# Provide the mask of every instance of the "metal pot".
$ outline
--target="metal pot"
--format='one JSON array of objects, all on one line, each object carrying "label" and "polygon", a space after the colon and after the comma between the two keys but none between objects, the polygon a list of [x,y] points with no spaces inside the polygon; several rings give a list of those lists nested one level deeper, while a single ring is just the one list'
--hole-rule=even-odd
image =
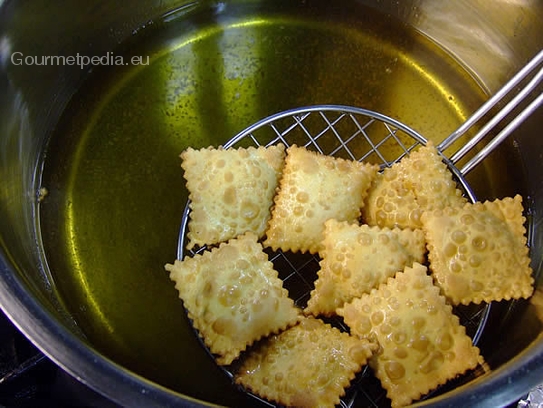
[{"label": "metal pot", "polygon": [[[107,247],[128,253],[129,270],[118,273],[114,265],[95,271],[98,279],[112,279],[99,286],[108,296],[88,297],[89,291],[67,300],[68,287],[63,279],[62,263],[54,254],[55,219],[40,220],[39,206],[45,161],[63,147],[50,138],[59,131],[62,114],[88,78],[88,66],[54,64],[36,68],[13,56],[103,56],[131,37],[138,38],[150,26],[205,9],[220,13],[232,6],[251,6],[266,13],[270,3],[244,0],[228,2],[138,1],[127,7],[99,0],[82,3],[59,0],[55,2],[0,0],[0,305],[7,315],[42,351],[79,380],[124,406],[200,406],[211,405],[250,406],[256,402],[239,393],[201,348],[179,306],[175,291],[160,266],[174,258],[183,194],[174,194],[176,203],[147,216],[152,219],[166,213],[158,231],[121,242],[89,243],[89,251]],[[361,4],[413,29],[430,43],[439,45],[441,58],[452,58],[468,72],[482,91],[466,98],[465,111],[474,110],[486,94],[494,92],[543,46],[543,2],[462,1],[446,2],[418,1],[350,1],[325,6],[348,19],[350,9]],[[421,402],[420,406],[503,406],[517,400],[543,379],[543,331],[541,308],[537,308],[538,291],[533,301],[498,304],[489,330],[479,343],[492,370],[441,395]],[[480,200],[521,193],[525,197],[532,261],[537,286],[541,286],[543,235],[543,142],[539,131],[543,118],[541,110],[534,115],[469,178]],[[325,102],[319,92],[304,100],[304,89],[274,90],[269,86],[255,89],[257,101],[268,100],[261,110],[244,115],[227,111],[220,119],[229,125],[209,128],[225,132],[212,141],[220,144],[251,122],[279,110],[299,105]],[[424,134],[432,131],[432,112],[414,117],[393,103],[381,104],[370,92],[394,95],[396,84],[377,79],[366,93],[352,98],[348,81],[336,84],[331,98],[346,98],[331,102],[357,104],[398,117]],[[88,220],[107,224],[106,230],[133,232],[133,226],[146,214],[127,212],[127,219],[120,218],[112,203],[112,219]],[[165,178],[159,202],[182,181],[174,161]],[[109,310],[113,317],[98,328],[85,321],[86,309]],[[279,10],[292,4],[311,15],[321,16],[317,10],[324,2],[277,2],[273,6]],[[277,71],[277,79],[308,70],[301,58],[288,66],[294,72]],[[62,189],[62,166],[48,170],[52,188]],[[174,27],[195,36],[203,28],[194,23]],[[213,95],[217,81],[200,83],[196,89]],[[196,111],[204,117],[216,112],[207,101]],[[160,314],[171,308],[179,310],[178,317]],[[60,205],[50,190],[49,206]],[[209,138],[196,139],[196,144],[210,143]],[[174,160],[180,150],[169,149]],[[452,76],[448,85],[453,87],[457,77]],[[454,121],[443,127],[453,131]],[[219,60],[207,59],[208,67]],[[348,26],[356,31],[356,20]],[[314,77],[314,86],[323,79]],[[311,55],[320,56],[318,48]],[[193,52],[216,52],[220,49]]]}]

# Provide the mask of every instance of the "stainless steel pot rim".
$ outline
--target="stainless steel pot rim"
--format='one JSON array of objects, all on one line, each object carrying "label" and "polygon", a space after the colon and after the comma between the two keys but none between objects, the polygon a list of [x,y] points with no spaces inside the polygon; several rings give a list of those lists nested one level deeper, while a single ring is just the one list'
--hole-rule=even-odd
[{"label": "stainless steel pot rim", "polygon": [[37,348],[69,374],[86,385],[123,406],[170,407],[212,407],[216,405],[197,400],[191,397],[177,393],[144,378],[122,367],[90,347],[68,330],[33,297],[29,294],[23,283],[11,272],[3,253],[0,252],[0,306],[4,312],[21,332],[32,341]]}]

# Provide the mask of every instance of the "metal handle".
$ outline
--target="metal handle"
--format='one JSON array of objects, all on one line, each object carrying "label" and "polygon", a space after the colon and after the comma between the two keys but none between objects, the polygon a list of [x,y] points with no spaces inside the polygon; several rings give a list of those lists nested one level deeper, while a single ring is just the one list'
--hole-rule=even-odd
[{"label": "metal handle", "polygon": [[[456,152],[450,156],[451,163],[455,164],[476,145],[512,111],[528,98],[533,90],[537,87],[543,78],[543,67],[539,68],[543,60],[543,49],[529,63],[514,76],[492,97],[484,104],[454,132],[445,139],[437,146],[440,151],[444,151],[476,124],[489,110],[513,92],[518,93],[482,127],[480,131],[476,134]],[[543,104],[543,92],[540,91],[536,98],[504,127],[497,135],[459,170],[464,175],[479,163],[506,138],[529,116],[539,107]],[[514,89],[518,84],[531,75],[538,68],[540,69],[525,86],[519,89]]]}]

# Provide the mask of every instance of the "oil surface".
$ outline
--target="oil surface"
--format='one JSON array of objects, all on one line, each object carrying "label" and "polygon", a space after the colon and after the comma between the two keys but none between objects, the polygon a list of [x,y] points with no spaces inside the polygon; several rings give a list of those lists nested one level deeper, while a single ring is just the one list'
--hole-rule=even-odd
[{"label": "oil surface", "polygon": [[[405,122],[430,139],[440,141],[459,125],[484,100],[484,92],[450,56],[418,32],[351,0],[338,3],[290,1],[271,1],[269,6],[220,4],[214,7],[185,9],[143,28],[116,51],[116,55],[149,57],[148,65],[96,67],[72,101],[52,138],[44,169],[43,185],[50,192],[40,207],[43,239],[49,267],[58,292],[89,342],[108,356],[132,370],[170,388],[209,401],[234,406],[256,404],[232,389],[229,381],[202,350],[186,318],[175,289],[162,265],[175,259],[179,227],[187,196],[178,154],[186,148],[223,144],[246,126],[273,113],[295,107],[318,104],[346,104],[376,110]],[[484,171],[476,178],[473,186],[488,185]]]}]

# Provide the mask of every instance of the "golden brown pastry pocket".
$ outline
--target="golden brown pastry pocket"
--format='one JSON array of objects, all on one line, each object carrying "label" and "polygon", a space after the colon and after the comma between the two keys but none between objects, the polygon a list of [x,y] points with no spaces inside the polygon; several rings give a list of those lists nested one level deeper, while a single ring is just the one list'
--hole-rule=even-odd
[{"label": "golden brown pastry pocket", "polygon": [[427,274],[427,268],[416,262],[413,267],[406,267],[404,272],[397,273],[395,278],[389,278],[386,283],[337,310],[351,330],[351,334],[375,341],[379,344],[379,349],[369,361],[392,403],[392,407],[400,407],[408,405],[439,386],[483,362],[477,347],[473,346],[470,338],[465,333],[465,328],[459,324],[459,318],[452,313],[452,307],[446,303],[445,299]]},{"label": "golden brown pastry pocket", "polygon": [[403,270],[405,266],[410,266],[415,262],[423,262],[426,249],[425,239],[422,230],[380,228],[376,226],[372,227],[365,225],[360,226],[331,219],[325,223],[323,247],[320,253],[321,257],[320,268],[317,279],[305,312],[315,315],[321,314],[328,316],[334,314],[337,308],[356,297],[369,292],[397,272]]},{"label": "golden brown pastry pocket", "polygon": [[277,250],[277,249],[315,253],[319,250],[325,221],[332,218],[342,221],[356,221],[359,217],[366,193],[378,170],[378,166],[327,156],[293,145],[287,149],[286,161],[266,235],[265,245]]},{"label": "golden brown pastry pocket", "polygon": [[236,149],[210,148],[196,150],[189,148],[181,154],[183,170],[189,195],[191,210],[187,236],[189,240],[187,249],[197,246],[210,245],[226,241],[246,232],[253,232],[260,238],[266,229],[275,192],[284,163],[284,145],[277,146],[240,148]]},{"label": "golden brown pastry pocket", "polygon": [[425,146],[421,147],[383,171],[382,175],[375,180],[370,189],[363,212],[363,218],[367,224],[392,228],[396,227],[418,229],[422,227],[420,217],[424,211],[462,205],[467,202],[453,180],[452,174],[445,164],[431,141]]},{"label": "golden brown pastry pocket", "polygon": [[526,242],[522,202],[521,195],[491,202],[468,204],[460,208],[448,208],[425,213],[422,218],[429,252],[430,267],[437,283],[453,304],[468,304],[530,297],[533,291],[533,280]]},{"label": "golden brown pastry pocket", "polygon": [[318,319],[306,318],[297,325],[279,334],[271,336],[255,349],[247,353],[238,372],[235,377],[235,381],[259,396],[287,407],[333,407],[339,403],[351,381],[366,363],[376,346],[366,341],[353,337],[334,328]]},{"label": "golden brown pastry pocket", "polygon": [[210,351],[217,356],[217,362],[222,365],[229,365],[248,346],[261,338],[284,329],[298,321],[301,312],[294,305],[271,263],[264,252],[254,233],[248,233],[238,238],[222,244],[218,247],[182,261],[176,260],[174,265],[167,264],[165,268],[169,271],[190,318]]}]

